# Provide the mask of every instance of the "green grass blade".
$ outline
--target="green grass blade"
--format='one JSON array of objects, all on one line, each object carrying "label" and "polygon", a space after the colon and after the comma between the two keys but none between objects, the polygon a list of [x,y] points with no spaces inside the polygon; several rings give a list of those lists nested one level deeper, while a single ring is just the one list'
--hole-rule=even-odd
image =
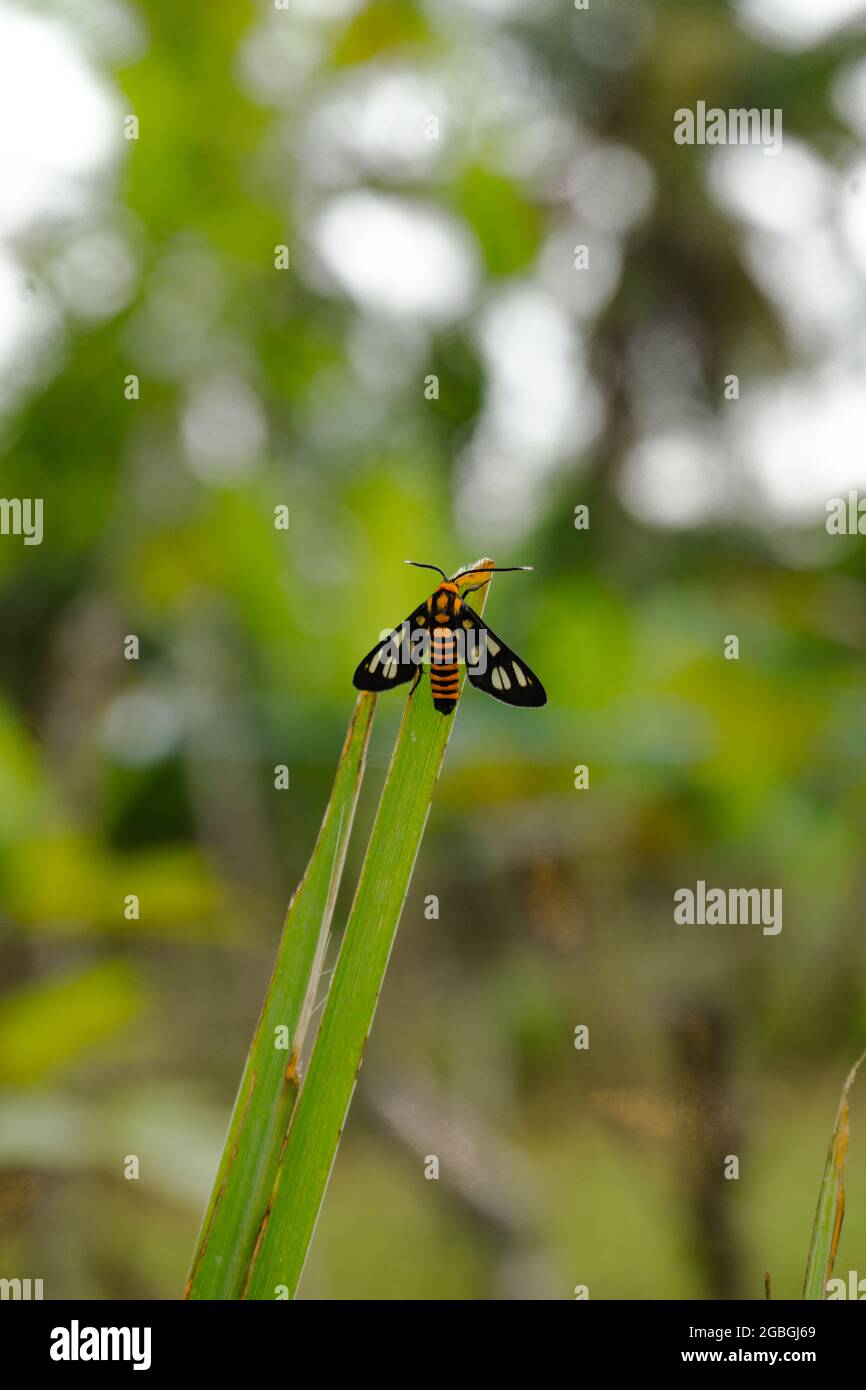
[{"label": "green grass blade", "polygon": [[254,1256],[245,1297],[262,1300],[295,1295],[339,1143],[396,932],[454,719],[440,715],[433,707],[427,680],[409,695],[321,1023],[293,1119],[268,1212]]},{"label": "green grass blade", "polygon": [[[238,1299],[241,1295],[249,1262],[278,1169],[280,1155],[299,1089],[297,1066],[314,1001],[363,774],[376,697],[363,693],[356,702],[325,816],[306,872],[290,902],[275,966],[242,1077],[211,1199],[203,1222],[186,1289],[186,1297],[194,1299]],[[275,1047],[276,1029],[282,1026],[291,1042],[289,1049]]]},{"label": "green grass blade", "polygon": [[844,1171],[849,1132],[848,1096],[859,1068],[865,1057],[865,1052],[853,1066],[846,1079],[842,1091],[821,1185],[807,1264],[803,1293],[805,1300],[821,1300],[826,1298],[827,1284],[832,1275],[845,1209]]}]

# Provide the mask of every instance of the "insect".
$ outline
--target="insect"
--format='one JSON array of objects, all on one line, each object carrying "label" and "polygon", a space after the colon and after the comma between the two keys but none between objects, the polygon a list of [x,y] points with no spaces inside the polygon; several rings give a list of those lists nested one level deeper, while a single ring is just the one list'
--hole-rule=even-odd
[{"label": "insect", "polygon": [[[470,683],[496,699],[513,706],[536,707],[545,705],[548,696],[537,676],[491,629],[465,601],[455,581],[473,571],[460,571],[449,579],[439,566],[410,561],[415,567],[432,569],[441,574],[443,582],[399,626],[378,642],[359,664],[352,679],[356,689],[379,692],[420,678],[423,663],[430,666],[431,692],[435,709],[447,717],[454,712],[460,690],[459,666],[465,662]],[[507,572],[531,568],[526,566],[479,569],[477,573]],[[488,582],[487,578],[463,592],[473,593]]]}]

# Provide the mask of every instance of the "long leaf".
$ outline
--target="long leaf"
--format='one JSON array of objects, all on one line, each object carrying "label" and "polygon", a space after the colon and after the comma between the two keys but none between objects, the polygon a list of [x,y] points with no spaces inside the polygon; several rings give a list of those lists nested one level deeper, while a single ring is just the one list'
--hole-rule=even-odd
[{"label": "long leaf", "polygon": [[860,1066],[866,1056],[864,1051],[849,1073],[843,1087],[822,1180],[810,1246],[804,1283],[803,1298],[807,1300],[821,1300],[827,1297],[827,1284],[832,1276],[845,1210],[844,1170],[849,1133],[848,1096]]},{"label": "long leaf", "polygon": [[[280,1164],[271,1201],[260,1231],[244,1297],[255,1299],[294,1297],[322,1203],[382,986],[397,927],[456,713],[447,718],[434,711],[427,683],[409,695],[322,1019]],[[494,563],[484,559],[463,572],[468,575]]]},{"label": "long leaf", "polygon": [[[279,1160],[299,1088],[298,1063],[314,1003],[363,773],[376,698],[364,693],[357,700],[337,770],[332,793],[308,868],[290,903],[275,966],[242,1077],[211,1199],[204,1219],[185,1292],[190,1299],[238,1299],[241,1295],[250,1258],[278,1169]],[[277,1040],[288,1039],[289,1047],[277,1047]]]}]

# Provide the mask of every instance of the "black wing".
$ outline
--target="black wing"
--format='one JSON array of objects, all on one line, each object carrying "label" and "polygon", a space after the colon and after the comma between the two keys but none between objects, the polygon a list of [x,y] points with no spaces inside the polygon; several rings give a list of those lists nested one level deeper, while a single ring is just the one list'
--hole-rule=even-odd
[{"label": "black wing", "polygon": [[[464,604],[461,613],[473,623],[478,633],[482,638],[482,645],[486,650],[486,669],[482,672],[473,668],[471,664],[467,666],[467,678],[476,688],[509,705],[523,707],[539,707],[546,704],[547,696],[543,686],[535,674],[484,622],[468,605]],[[478,636],[473,643],[478,648]]]},{"label": "black wing", "polygon": [[412,612],[404,622],[376,644],[358,665],[353,677],[353,685],[359,690],[379,692],[393,688],[409,681],[417,674],[419,667],[417,663],[409,659],[411,636],[421,617],[426,623],[426,603]]}]

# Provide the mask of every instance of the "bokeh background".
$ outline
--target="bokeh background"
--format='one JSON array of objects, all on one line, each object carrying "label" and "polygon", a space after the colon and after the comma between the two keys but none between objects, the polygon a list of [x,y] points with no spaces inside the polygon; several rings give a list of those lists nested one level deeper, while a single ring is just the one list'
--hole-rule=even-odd
[{"label": "bokeh background", "polygon": [[[407,555],[453,569],[483,553],[536,570],[495,580],[486,614],[548,684],[545,712],[513,712],[471,691],[463,699],[303,1288],[304,1298],[570,1298],[579,1283],[595,1298],[761,1297],[765,1267],[779,1296],[799,1296],[821,1170],[843,1075],[866,1042],[866,598],[862,539],[826,534],[826,501],[866,483],[866,51],[863,0],[618,0],[577,11],[568,0],[310,0],[189,6],[119,0],[0,4],[0,437],[3,496],[45,498],[44,544],[0,537],[0,904],[0,1275],[44,1278],[46,1297],[178,1297],[290,895],[312,847],[353,702],[350,676],[363,651],[427,592]],[[697,103],[783,109],[783,153],[675,145],[673,111]],[[783,888],[784,931],[674,925],[673,891],[703,878],[709,885]],[[855,1091],[841,1272],[866,1269],[866,1098]],[[346,880],[356,873],[403,702],[381,698]],[[740,1181],[722,1179],[727,1153],[740,1155]],[[740,661],[722,659],[726,635],[740,637]],[[274,790],[274,765],[290,767],[290,790]],[[276,505],[290,506],[290,531],[273,529]],[[441,1180],[424,1180],[426,1154],[440,1157]],[[590,789],[574,790],[575,765],[589,765]],[[124,1180],[127,1154],[139,1155],[141,1179]],[[128,893],[140,895],[140,920],[123,917]],[[590,1050],[574,1050],[577,1025],[590,1026]],[[140,636],[140,660],[122,656],[129,633]]]}]

